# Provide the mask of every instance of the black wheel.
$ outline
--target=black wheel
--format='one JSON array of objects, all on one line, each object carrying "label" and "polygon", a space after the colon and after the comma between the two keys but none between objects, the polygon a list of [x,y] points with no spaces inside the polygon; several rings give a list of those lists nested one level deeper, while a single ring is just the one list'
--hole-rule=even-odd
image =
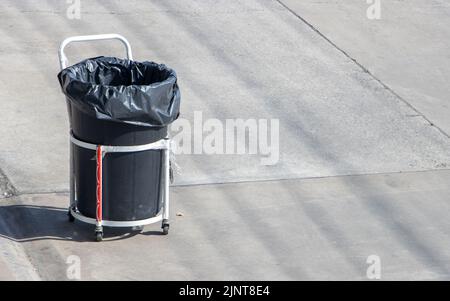
[{"label": "black wheel", "polygon": [[164,224],[162,227],[163,231],[163,235],[168,235],[169,231],[169,224]]},{"label": "black wheel", "polygon": [[103,239],[103,232],[97,232],[95,233],[96,235],[96,240],[97,242],[101,242]]},{"label": "black wheel", "polygon": [[70,208],[68,212],[68,214],[67,212],[69,222],[74,222],[75,220],[74,216],[72,214]]}]

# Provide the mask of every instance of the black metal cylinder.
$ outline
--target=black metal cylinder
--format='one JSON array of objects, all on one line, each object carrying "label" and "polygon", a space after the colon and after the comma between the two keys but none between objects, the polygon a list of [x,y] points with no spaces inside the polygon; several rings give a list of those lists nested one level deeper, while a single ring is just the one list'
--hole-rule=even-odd
[{"label": "black metal cylinder", "polygon": [[[162,150],[148,150],[139,152],[117,153],[107,153],[103,160],[102,182],[103,190],[102,196],[103,202],[103,219],[115,221],[132,221],[155,217],[161,208],[160,190],[162,171]],[[69,104],[69,109],[73,135],[79,140],[94,144],[122,146],[139,145],[155,142],[166,137],[167,133],[167,127],[145,127],[96,119],[77,109]],[[84,215],[92,218],[96,218],[96,151],[73,145],[74,175],[78,210]]]},{"label": "black metal cylinder", "polygon": [[[71,129],[75,139],[96,145],[125,146],[134,146],[152,143],[167,137],[167,126],[179,117],[180,95],[175,71],[162,64],[151,62],[139,62],[109,57],[97,57],[82,61],[61,71],[58,75],[62,90],[66,96]],[[161,181],[163,170],[163,154],[161,150],[147,150],[138,152],[116,153],[106,153],[103,160],[102,181],[103,219],[114,221],[133,221],[155,217],[161,208]],[[96,188],[97,184],[96,171],[96,151],[72,145],[75,192],[78,209],[84,216],[96,218]]]}]

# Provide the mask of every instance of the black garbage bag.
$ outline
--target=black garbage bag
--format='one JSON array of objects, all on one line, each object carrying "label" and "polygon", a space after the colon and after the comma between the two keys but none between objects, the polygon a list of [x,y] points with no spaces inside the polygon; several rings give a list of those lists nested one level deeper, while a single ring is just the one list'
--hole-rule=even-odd
[{"label": "black garbage bag", "polygon": [[177,83],[177,77],[175,71],[162,64],[151,62],[139,62],[103,56],[84,60],[61,71],[58,76],[61,87],[69,102],[85,113],[99,119],[150,127],[160,127],[168,125],[178,118],[180,106],[180,93]]}]

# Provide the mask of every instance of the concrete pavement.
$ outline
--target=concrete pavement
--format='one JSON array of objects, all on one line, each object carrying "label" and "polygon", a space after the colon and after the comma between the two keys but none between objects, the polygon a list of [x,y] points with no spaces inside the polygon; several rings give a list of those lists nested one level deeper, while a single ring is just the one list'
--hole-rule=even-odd
[{"label": "concrete pavement", "polygon": [[[375,254],[381,258],[383,280],[448,279],[450,274],[448,247],[448,221],[450,147],[446,80],[449,74],[448,42],[439,38],[447,33],[445,15],[450,7],[442,1],[382,2],[382,20],[368,20],[365,15],[366,2],[354,0],[343,3],[328,1],[176,1],[82,1],[81,19],[69,20],[66,15],[67,4],[61,1],[13,0],[0,3],[0,65],[10,72],[0,73],[0,134],[1,140],[0,161],[0,278],[67,280],[67,257],[74,254],[81,259],[82,279],[109,280],[145,279],[198,280],[366,279],[367,257]],[[181,170],[172,189],[172,213],[182,212],[183,216],[173,216],[170,236],[159,236],[157,226],[147,227],[143,233],[107,232],[108,240],[101,244],[92,243],[92,227],[66,222],[68,159],[66,104],[56,81],[58,45],[66,36],[116,32],[130,39],[136,59],[163,62],[177,70],[182,91],[182,117],[193,123],[195,111],[201,112],[204,118],[280,119],[280,161],[275,165],[262,165],[258,155],[180,155],[176,158]],[[124,56],[119,44],[103,43],[78,45],[67,50],[72,62],[101,54]]]},{"label": "concrete pavement", "polygon": [[318,179],[179,187],[172,188],[173,212],[183,213],[183,217],[173,215],[170,235],[162,236],[158,226],[147,226],[142,233],[106,230],[106,240],[101,243],[93,242],[93,228],[82,223],[70,224],[67,220],[65,205],[68,195],[52,194],[28,195],[9,199],[0,206],[0,218],[7,223],[21,225],[5,236],[0,228],[0,236],[22,244],[38,274],[44,280],[65,280],[68,267],[67,258],[74,255],[80,258],[81,280],[313,280],[365,280],[368,266],[366,260],[371,254],[381,258],[381,276],[383,280],[425,280],[450,279],[450,253],[449,243],[450,229],[448,196],[450,192],[450,171],[433,171],[429,172],[362,176],[334,177]]},{"label": "concrete pavement", "polygon": [[284,4],[310,24],[349,56],[361,64],[405,101],[409,103],[419,112],[448,135],[450,131],[450,108],[448,97],[450,90],[448,83],[448,75],[450,71],[450,62],[449,58],[450,48],[447,38],[450,34],[450,29],[446,21],[450,13],[450,3],[444,0],[428,1],[419,0],[405,1],[381,1],[381,15],[379,20],[368,20],[366,13],[369,6],[365,1],[353,0],[339,2],[307,0],[303,1],[287,0],[279,1]]},{"label": "concrete pavement", "polygon": [[[177,70],[182,91],[182,117],[192,122],[194,111],[201,111],[204,118],[280,119],[279,164],[267,166],[260,163],[260,156],[187,155],[177,157],[183,176],[177,178],[177,184],[195,184],[289,178],[422,170],[447,167],[450,163],[450,140],[413,110],[292,14],[275,1],[195,1],[191,2],[171,1],[85,1],[80,20],[69,20],[66,16],[67,5],[59,1],[3,1],[0,20],[3,40],[0,64],[14,70],[1,82],[0,97],[6,100],[3,104],[4,115],[0,122],[0,136],[5,137],[0,154],[0,165],[15,187],[22,192],[38,192],[67,191],[67,120],[64,99],[55,77],[58,71],[57,52],[59,43],[67,36],[93,33],[118,32],[127,37],[133,46],[136,59],[164,62]],[[123,56],[123,48],[113,43],[72,46],[67,54],[74,60],[109,52]]]}]

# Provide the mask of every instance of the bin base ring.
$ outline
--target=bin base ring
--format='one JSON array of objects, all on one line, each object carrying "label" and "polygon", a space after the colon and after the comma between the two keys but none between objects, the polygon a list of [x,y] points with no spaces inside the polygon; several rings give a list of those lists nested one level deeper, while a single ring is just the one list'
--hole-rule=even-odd
[{"label": "bin base ring", "polygon": [[[118,221],[102,220],[101,222],[102,226],[113,227],[130,227],[143,226],[163,221],[163,215],[161,213],[156,216],[151,218],[141,220],[131,221]],[[70,212],[75,219],[85,223],[96,225],[97,223],[96,219],[94,218],[87,217],[82,214],[74,208],[70,208]]]}]

